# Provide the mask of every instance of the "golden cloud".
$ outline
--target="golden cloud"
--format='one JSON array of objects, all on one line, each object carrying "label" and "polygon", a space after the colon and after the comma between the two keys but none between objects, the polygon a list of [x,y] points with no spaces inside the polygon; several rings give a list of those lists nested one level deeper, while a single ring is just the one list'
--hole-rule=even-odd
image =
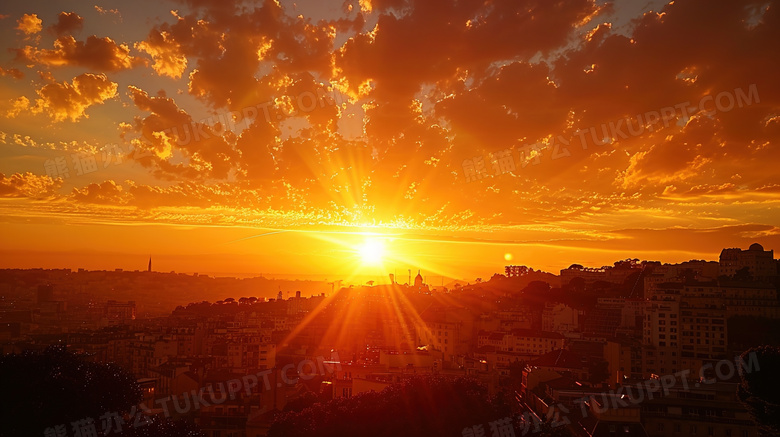
[{"label": "golden cloud", "polygon": [[74,200],[85,203],[118,205],[125,202],[124,195],[124,191],[121,185],[116,184],[113,180],[108,180],[99,184],[95,183],[90,184],[82,189],[74,188],[71,195]]},{"label": "golden cloud", "polygon": [[154,63],[152,67],[158,75],[170,77],[174,79],[179,79],[184,72],[187,66],[187,58],[182,52],[180,46],[172,40],[171,35],[167,32],[152,33],[149,39],[135,44],[136,49],[148,53],[153,59]]},{"label": "golden cloud", "polygon": [[108,14],[112,15],[117,18],[121,23],[122,19],[122,18],[121,14],[118,9],[111,9],[103,8],[99,6],[95,5],[94,8],[100,15],[108,15]]},{"label": "golden cloud", "polygon": [[65,66],[81,66],[97,71],[115,71],[132,68],[143,64],[145,60],[131,56],[129,47],[124,44],[117,44],[110,38],[106,37],[100,38],[94,35],[88,37],[86,41],[77,41],[72,35],[60,36],[55,40],[53,49],[39,49],[35,47],[27,46],[22,49],[16,49],[16,59],[27,64],[39,63],[43,65],[56,67]]},{"label": "golden cloud", "polygon": [[28,109],[30,102],[28,98],[24,96],[22,96],[10,101],[11,106],[6,112],[6,117],[10,118],[14,118],[24,111]]},{"label": "golden cloud", "polygon": [[52,196],[62,186],[63,182],[62,178],[53,179],[46,175],[41,176],[28,172],[24,173],[16,173],[8,177],[0,172],[0,197],[18,197],[39,198]]},{"label": "golden cloud", "polygon": [[36,14],[25,14],[17,21],[17,25],[16,29],[22,32],[26,35],[32,35],[38,33],[42,30],[42,20],[38,18]]},{"label": "golden cloud", "polygon": [[64,82],[56,82],[48,84],[36,92],[40,98],[36,100],[36,104],[32,109],[33,113],[47,112],[54,122],[68,120],[74,122],[83,117],[88,117],[85,112],[91,105],[100,104],[117,95],[117,84],[111,81],[103,74],[97,74],[85,73],[74,78],[72,83]]}]

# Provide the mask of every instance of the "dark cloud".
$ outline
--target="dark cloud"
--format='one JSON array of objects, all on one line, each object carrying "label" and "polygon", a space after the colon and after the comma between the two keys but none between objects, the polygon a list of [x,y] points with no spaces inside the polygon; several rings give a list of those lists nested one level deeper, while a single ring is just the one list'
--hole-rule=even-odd
[{"label": "dark cloud", "polygon": [[94,71],[109,72],[132,68],[145,63],[142,59],[131,56],[129,46],[122,44],[118,44],[108,37],[100,38],[94,35],[88,37],[86,41],[77,41],[72,35],[64,35],[55,40],[53,49],[41,49],[27,45],[21,49],[15,49],[16,55],[16,61],[28,64],[37,64],[54,67],[71,66],[78,66],[90,69]]},{"label": "dark cloud", "polygon": [[60,35],[71,34],[82,29],[83,27],[83,18],[74,12],[60,12],[58,15],[58,20],[56,24],[52,25],[49,29],[56,35]]},{"label": "dark cloud", "polygon": [[16,68],[6,68],[0,67],[0,76],[9,76],[15,79],[21,79],[24,77],[24,73],[20,70]]}]

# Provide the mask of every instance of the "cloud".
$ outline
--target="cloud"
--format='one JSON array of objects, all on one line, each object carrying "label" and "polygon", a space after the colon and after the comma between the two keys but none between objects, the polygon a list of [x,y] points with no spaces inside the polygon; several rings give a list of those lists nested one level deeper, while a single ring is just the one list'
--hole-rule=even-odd
[{"label": "cloud", "polygon": [[83,28],[83,18],[74,12],[60,12],[58,15],[58,20],[56,24],[50,26],[50,30],[56,35],[70,34],[80,30]]},{"label": "cloud", "polygon": [[39,198],[49,197],[55,194],[58,189],[62,186],[63,182],[61,178],[53,179],[48,176],[40,176],[26,171],[26,173],[16,173],[7,177],[0,172],[0,197],[16,197]]},{"label": "cloud", "polygon": [[[270,100],[278,89],[279,82],[270,82],[267,77],[285,76],[306,73],[326,78],[332,71],[332,51],[337,24],[322,21],[315,23],[302,17],[292,17],[286,14],[284,8],[275,0],[265,0],[260,7],[249,10],[238,9],[234,3],[193,2],[192,13],[181,16],[173,11],[176,21],[155,26],[145,41],[138,43],[137,48],[150,54],[154,61],[153,67],[158,74],[176,78],[181,77],[188,66],[192,67],[188,87],[189,92],[214,108],[225,108],[239,110],[247,106]],[[258,69],[270,67],[269,74],[258,76]]]},{"label": "cloud", "polygon": [[[225,114],[214,119],[212,123],[194,120],[184,111],[179,108],[173,99],[162,96],[153,97],[139,88],[130,85],[128,94],[138,109],[151,113],[147,116],[136,118],[134,129],[141,136],[133,140],[133,144],[140,153],[138,160],[141,164],[154,170],[157,176],[164,178],[192,179],[215,178],[222,179],[227,177],[239,155],[223,136],[233,122],[233,114]],[[177,153],[186,158],[186,163],[178,162],[174,165],[171,160]]]},{"label": "cloud", "polygon": [[17,21],[17,25],[16,29],[22,32],[28,36],[33,35],[39,33],[42,29],[42,20],[38,18],[37,14],[25,14]]},{"label": "cloud", "polygon": [[9,76],[15,79],[21,79],[24,77],[24,73],[18,69],[16,68],[11,68],[5,69],[7,68],[0,67],[0,76]]},{"label": "cloud", "polygon": [[26,111],[29,107],[30,102],[28,98],[23,96],[17,98],[10,101],[11,106],[6,112],[6,117],[10,118],[14,118],[20,114],[21,112]]},{"label": "cloud", "polygon": [[688,201],[693,198],[719,198],[720,201],[725,202],[731,199],[757,202],[762,198],[766,199],[770,202],[774,201],[778,193],[780,193],[780,185],[776,184],[772,184],[759,186],[751,186],[743,184],[737,184],[729,182],[719,184],[707,184],[695,185],[684,191],[679,189],[674,185],[666,186],[663,192],[663,196],[672,199],[684,199]]},{"label": "cloud", "polygon": [[[755,241],[757,237],[761,236],[764,243],[777,248],[780,243],[780,235],[776,226],[771,225],[747,223],[749,224],[728,225],[708,228],[691,229],[678,227],[658,229],[626,229],[614,231],[614,235],[622,237],[612,240],[606,245],[616,249],[631,250],[640,247],[644,250],[662,252],[667,248],[671,246],[715,254],[725,247],[741,247],[746,248]],[[640,241],[641,246],[637,246]]]},{"label": "cloud", "polygon": [[179,79],[184,72],[187,66],[187,58],[183,54],[179,46],[174,42],[170,40],[170,34],[166,32],[160,32],[151,34],[147,41],[140,42],[135,44],[136,49],[147,53],[152,56],[154,63],[152,67],[158,75],[170,77],[174,79]]},{"label": "cloud", "polygon": [[336,66],[353,89],[370,78],[377,84],[372,96],[383,102],[392,99],[410,99],[424,84],[440,82],[466,72],[477,81],[490,74],[493,63],[516,59],[527,59],[539,52],[546,53],[564,44],[574,25],[594,11],[595,5],[589,1],[553,2],[536,0],[491,2],[451,2],[418,0],[403,2],[404,15],[389,11],[379,15],[375,28],[371,32],[355,35],[335,53]]},{"label": "cloud", "polygon": [[64,35],[55,40],[53,49],[39,49],[28,45],[22,49],[16,49],[16,60],[29,64],[38,63],[42,65],[58,67],[65,66],[80,66],[96,71],[115,71],[132,68],[143,64],[145,60],[131,56],[129,47],[124,44],[118,44],[108,37],[100,38],[94,35],[88,37],[86,41],[77,41],[72,35]]},{"label": "cloud", "polygon": [[84,203],[99,204],[120,205],[126,202],[125,193],[121,185],[116,184],[113,180],[108,180],[101,183],[93,183],[81,189],[77,188],[72,189],[71,197],[75,200]]},{"label": "cloud", "polygon": [[[531,64],[516,62],[502,67],[496,71],[491,80],[485,81],[467,90],[460,90],[453,97],[440,100],[436,105],[436,113],[449,120],[454,131],[467,136],[478,146],[492,151],[504,149],[517,144],[519,139],[526,138],[526,143],[531,144],[553,132],[559,134],[564,133],[570,108],[561,105],[559,89],[548,79],[552,73],[545,64]],[[443,88],[458,89],[452,84],[442,84]]]},{"label": "cloud", "polygon": [[71,83],[65,82],[56,82],[47,84],[37,91],[39,98],[32,109],[34,113],[46,112],[55,123],[67,120],[74,122],[83,117],[88,117],[86,111],[91,105],[101,104],[117,95],[117,84],[111,81],[103,74],[84,73],[74,78]]},{"label": "cloud", "polygon": [[130,181],[125,181],[124,186],[112,180],[108,180],[101,183],[93,183],[81,188],[73,188],[69,198],[80,203],[102,205],[129,206],[145,210],[157,208],[164,209],[174,207],[221,208],[252,208],[263,209],[268,205],[258,193],[248,188],[246,184],[234,183],[203,184],[188,182],[183,182],[164,187],[140,184]]},{"label": "cloud", "polygon": [[122,21],[122,17],[121,14],[118,9],[111,9],[103,8],[95,4],[94,9],[101,15],[113,15],[120,22]]},{"label": "cloud", "polygon": [[[163,187],[125,187],[122,197],[135,190],[149,205],[174,204],[194,207],[215,199],[196,186],[217,186],[234,196],[242,190],[252,190],[272,207],[308,211],[336,211],[344,216],[434,224],[453,220],[475,226],[600,219],[605,222],[642,203],[662,220],[685,220],[681,201],[708,220],[729,220],[738,213],[706,204],[713,201],[736,202],[762,187],[776,187],[780,123],[775,123],[780,87],[773,76],[780,62],[766,54],[780,51],[780,11],[775,0],[751,19],[751,2],[677,0],[629,20],[619,4],[607,8],[591,0],[559,1],[529,0],[507,1],[382,0],[349,3],[340,18],[316,20],[269,0],[249,9],[234,1],[189,0],[185,10],[150,28],[147,37],[134,45],[158,76],[190,96],[172,98],[148,85],[130,87],[128,95],[141,114],[123,125],[124,138],[140,152],[135,160],[163,182]],[[27,49],[18,57],[47,65],[77,65],[114,72],[141,63],[126,46],[89,39],[80,44],[112,47],[97,63],[67,53],[88,52],[71,37],[60,36],[53,50]],[[703,98],[754,84],[760,96],[749,105],[711,113],[698,108]],[[465,184],[463,161],[480,157],[491,174],[497,166],[489,153],[511,152],[513,171]],[[280,108],[295,108],[300,97],[335,90],[350,95],[346,101],[292,114]],[[677,111],[651,127],[646,113],[678,106]],[[542,144],[540,163],[525,155],[532,144]],[[641,127],[641,133],[628,133],[627,120]],[[241,129],[225,129],[233,120],[242,120]],[[192,119],[198,113],[214,115],[209,121]],[[194,186],[169,190],[171,181]],[[553,160],[554,147],[569,152]],[[678,111],[688,103],[694,108],[685,116]],[[112,193],[110,186],[87,190]]]}]

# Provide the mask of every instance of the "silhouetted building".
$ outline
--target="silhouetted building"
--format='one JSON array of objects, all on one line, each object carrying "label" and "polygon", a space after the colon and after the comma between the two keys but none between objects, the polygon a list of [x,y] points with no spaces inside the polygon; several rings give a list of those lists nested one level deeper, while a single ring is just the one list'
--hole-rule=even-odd
[{"label": "silhouetted building", "polygon": [[680,384],[672,387],[667,395],[657,396],[653,399],[646,399],[640,404],[642,421],[649,436],[654,437],[678,436],[753,437],[758,436],[758,430],[749,413],[736,397],[736,384],[720,382],[701,384],[691,382],[687,385]]},{"label": "silhouetted building", "polygon": [[764,251],[764,247],[757,243],[753,243],[747,251],[737,248],[731,248],[723,249],[720,255],[719,264],[719,274],[723,276],[734,276],[737,272],[743,268],[748,268],[750,274],[756,279],[764,279],[777,276],[777,264],[774,260],[773,255],[773,250]]},{"label": "silhouetted building", "polygon": [[37,302],[39,305],[44,302],[49,302],[54,300],[54,286],[50,284],[43,285],[39,285],[37,292]]},{"label": "silhouetted building", "polygon": [[136,305],[135,301],[119,302],[113,300],[109,300],[106,305],[105,312],[108,323],[108,325],[123,325],[128,323],[131,321],[136,319]]}]

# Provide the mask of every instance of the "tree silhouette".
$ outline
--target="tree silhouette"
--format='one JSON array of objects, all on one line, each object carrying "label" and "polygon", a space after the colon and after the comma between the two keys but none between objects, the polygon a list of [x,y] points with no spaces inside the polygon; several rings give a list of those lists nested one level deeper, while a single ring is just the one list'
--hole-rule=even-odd
[{"label": "tree silhouette", "polygon": [[99,421],[99,417],[108,412],[125,413],[141,400],[141,393],[134,377],[116,365],[87,362],[83,358],[60,347],[53,346],[42,352],[27,352],[17,355],[7,355],[0,357],[0,387],[3,387],[4,396],[0,397],[0,436],[4,437],[33,435],[40,437],[46,428],[65,424],[69,427],[72,422],[88,418]]},{"label": "tree silhouette", "polygon": [[753,276],[750,272],[749,268],[747,267],[743,267],[738,270],[737,270],[733,276],[733,279],[737,281],[749,281],[753,280]]},{"label": "tree silhouette", "polygon": [[194,425],[182,420],[161,419],[156,417],[150,417],[144,423],[139,426],[126,426],[121,433],[115,434],[110,434],[119,437],[202,437],[203,435],[198,428]]},{"label": "tree silhouette", "polygon": [[105,364],[86,361],[84,356],[67,351],[64,347],[52,346],[41,352],[27,351],[21,354],[0,356],[0,386],[5,390],[0,402],[0,437],[47,436],[47,430],[54,431],[53,435],[57,435],[56,427],[68,435],[73,435],[74,422],[87,422],[89,427],[78,435],[94,435],[89,429],[96,431],[100,436],[103,430],[103,421],[110,425],[111,435],[123,437],[197,437],[202,435],[194,426],[185,422],[143,416],[138,405],[142,398],[140,389],[133,375],[114,364]]},{"label": "tree silhouette", "polygon": [[512,387],[519,389],[522,384],[522,373],[526,365],[525,361],[521,361],[517,359],[509,364],[509,375],[508,380]]},{"label": "tree silhouette", "polygon": [[610,377],[609,366],[607,361],[600,360],[596,361],[594,360],[589,364],[588,369],[589,377],[587,381],[592,384],[596,385],[600,384],[605,381]]},{"label": "tree silhouette", "polygon": [[750,363],[752,353],[757,360],[759,368],[751,371],[744,371],[740,373],[741,382],[738,388],[737,393],[740,400],[748,409],[764,435],[771,436],[780,435],[780,375],[780,348],[773,346],[762,346],[746,350],[741,356],[745,363]]},{"label": "tree silhouette", "polygon": [[285,406],[284,411],[299,412],[314,405],[319,402],[323,401],[322,397],[315,393],[310,391],[307,391],[297,398],[288,402]]}]

